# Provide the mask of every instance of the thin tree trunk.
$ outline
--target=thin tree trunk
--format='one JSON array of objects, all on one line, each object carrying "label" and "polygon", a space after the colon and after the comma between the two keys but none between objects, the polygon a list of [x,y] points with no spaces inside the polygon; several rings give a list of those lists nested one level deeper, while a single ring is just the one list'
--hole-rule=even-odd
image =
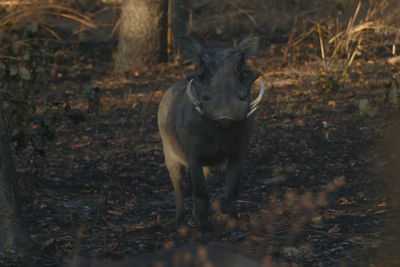
[{"label": "thin tree trunk", "polygon": [[17,177],[13,158],[6,126],[5,121],[3,117],[1,103],[0,104],[0,257],[13,257],[26,258],[31,256],[31,243],[24,230],[20,218],[20,200],[17,183]]},{"label": "thin tree trunk", "polygon": [[180,37],[187,34],[189,30],[188,27],[189,15],[190,11],[189,4],[190,0],[169,0],[172,2],[171,13],[171,24],[173,36],[172,45],[173,49],[173,53],[177,54],[179,58],[180,53],[178,43],[177,41],[179,37]]},{"label": "thin tree trunk", "polygon": [[123,72],[131,70],[141,70],[141,68],[148,68],[161,61],[167,61],[167,37],[168,15],[168,0],[125,0],[122,5],[122,12],[120,20],[119,39],[114,70],[116,72]]},{"label": "thin tree trunk", "polygon": [[172,29],[175,39],[178,38],[183,35],[187,34],[188,28],[187,30],[187,25],[189,18],[189,0],[172,0],[173,3],[172,8]]}]

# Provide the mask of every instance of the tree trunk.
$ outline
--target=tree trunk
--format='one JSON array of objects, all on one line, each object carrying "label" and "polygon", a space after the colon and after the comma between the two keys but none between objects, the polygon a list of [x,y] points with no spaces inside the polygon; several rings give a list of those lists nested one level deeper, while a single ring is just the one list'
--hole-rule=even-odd
[{"label": "tree trunk", "polygon": [[131,70],[140,70],[140,68],[148,68],[159,62],[164,62],[168,61],[167,54],[168,4],[168,0],[124,0],[122,7],[122,12],[120,20],[119,36],[119,40],[115,62],[114,72],[123,72]]},{"label": "tree trunk", "polygon": [[0,102],[0,257],[11,257],[28,258],[31,254],[31,243],[24,230],[20,218],[20,200],[17,183],[17,177],[11,149],[10,142],[2,112]]},{"label": "tree trunk", "polygon": [[178,38],[182,36],[187,34],[189,31],[188,27],[189,15],[190,7],[189,9],[189,4],[190,0],[169,0],[172,2],[171,13],[171,20],[170,18],[173,36],[172,45],[172,53],[175,53],[179,55],[180,51],[179,50],[178,41],[177,43]]}]

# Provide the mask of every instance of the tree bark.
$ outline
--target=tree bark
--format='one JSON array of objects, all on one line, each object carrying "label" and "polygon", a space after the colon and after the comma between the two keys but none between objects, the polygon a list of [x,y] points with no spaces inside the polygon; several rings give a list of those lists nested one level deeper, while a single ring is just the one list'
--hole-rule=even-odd
[{"label": "tree bark", "polygon": [[165,62],[168,60],[167,53],[167,40],[168,18],[168,0],[125,0],[122,5],[122,12],[120,20],[119,36],[119,40],[115,62],[114,72],[125,72],[131,70],[138,70],[141,68],[148,68],[159,62]]},{"label": "tree bark", "polygon": [[172,2],[171,11],[171,20],[170,18],[173,36],[172,45],[173,49],[172,53],[180,54],[178,43],[177,41],[179,37],[180,37],[189,33],[188,25],[190,9],[189,6],[190,0],[169,0]]},{"label": "tree bark", "polygon": [[1,102],[0,105],[0,257],[10,257],[15,258],[17,257],[25,259],[31,256],[31,243],[22,225],[20,217],[20,198],[17,183],[17,177],[14,162],[10,145],[10,140],[4,118],[2,112]]}]

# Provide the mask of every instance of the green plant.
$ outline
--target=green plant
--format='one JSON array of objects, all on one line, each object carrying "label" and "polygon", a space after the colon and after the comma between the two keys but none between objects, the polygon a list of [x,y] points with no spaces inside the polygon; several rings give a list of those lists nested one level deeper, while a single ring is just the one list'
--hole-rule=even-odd
[{"label": "green plant", "polygon": [[394,73],[391,78],[389,82],[385,85],[385,104],[389,105],[395,108],[399,108],[400,98],[400,75],[396,73]]},{"label": "green plant", "polygon": [[367,99],[361,99],[359,103],[359,115],[363,117],[375,117],[378,113],[378,107],[375,106],[375,107],[371,105]]},{"label": "green plant", "polygon": [[[10,36],[11,43],[7,52],[7,57],[3,56],[4,60],[0,64],[0,84],[1,106],[7,125],[10,130],[13,141],[17,143],[17,147],[22,148],[31,145],[40,155],[44,153],[43,141],[49,137],[49,131],[36,128],[35,119],[36,111],[35,98],[42,90],[47,80],[46,69],[52,59],[52,55],[49,46],[44,45],[45,40],[36,24],[30,24],[21,34],[17,34],[11,31]],[[41,116],[49,117],[49,111],[46,110]],[[48,128],[49,125],[43,124],[42,125]],[[46,119],[46,124],[50,120]]]},{"label": "green plant", "polygon": [[88,111],[91,112],[98,112],[98,111],[101,107],[100,96],[100,92],[98,87],[94,87],[94,88],[89,85],[86,85],[84,89],[88,102]]},{"label": "green plant", "polygon": [[50,103],[40,115],[37,109],[37,101],[40,93],[45,91],[50,65],[52,61],[54,52],[51,45],[53,40],[61,40],[60,36],[47,24],[47,18],[66,18],[79,23],[87,28],[97,28],[88,16],[66,5],[49,3],[48,1],[40,1],[23,5],[17,3],[6,10],[0,9],[0,52],[0,107],[5,119],[6,125],[12,137],[18,148],[30,146],[42,156],[45,152],[45,142],[54,138],[56,125],[61,118],[61,103]]},{"label": "green plant", "polygon": [[349,74],[347,70],[348,69],[346,69],[339,73],[337,73],[329,74],[325,72],[321,72],[319,76],[318,77],[317,83],[317,87],[321,89],[323,92],[328,93],[334,93],[341,89],[342,87],[344,82],[348,79],[349,79]]}]

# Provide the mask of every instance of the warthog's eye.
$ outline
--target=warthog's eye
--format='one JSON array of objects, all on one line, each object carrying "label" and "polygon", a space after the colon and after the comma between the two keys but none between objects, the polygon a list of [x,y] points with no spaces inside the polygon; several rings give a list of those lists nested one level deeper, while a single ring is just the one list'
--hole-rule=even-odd
[{"label": "warthog's eye", "polygon": [[198,78],[202,81],[207,80],[207,79],[209,76],[209,71],[204,67],[200,67],[198,71]]},{"label": "warthog's eye", "polygon": [[238,96],[240,100],[245,101],[247,98],[247,96],[245,92],[239,92]]},{"label": "warthog's eye", "polygon": [[203,95],[202,99],[205,101],[209,101],[211,98],[212,97],[208,94],[204,94],[206,95]]},{"label": "warthog's eye", "polygon": [[251,70],[252,69],[242,69],[239,77],[241,82],[248,84],[246,83],[252,84],[259,76],[259,72]]},{"label": "warthog's eye", "polygon": [[249,66],[244,65],[240,65],[238,69],[239,78],[241,81],[245,81],[246,80],[251,79],[251,77],[252,71],[247,67]]}]

